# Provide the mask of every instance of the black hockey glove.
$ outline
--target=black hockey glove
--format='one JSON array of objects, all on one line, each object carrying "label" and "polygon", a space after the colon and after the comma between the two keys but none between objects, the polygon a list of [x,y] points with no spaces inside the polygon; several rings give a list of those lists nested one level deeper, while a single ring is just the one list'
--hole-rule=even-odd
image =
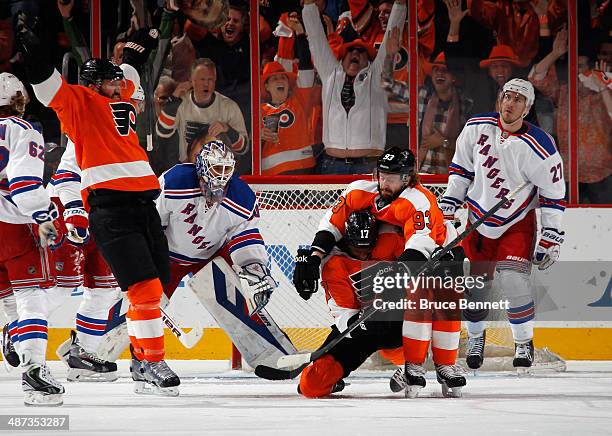
[{"label": "black hockey glove", "polygon": [[123,50],[123,61],[128,64],[138,69],[144,64],[145,64],[152,50],[153,50],[157,47],[159,34],[158,30],[154,28],[144,28],[138,30],[130,37]]},{"label": "black hockey glove", "polygon": [[[449,277],[458,277],[463,275],[463,263],[466,256],[463,248],[459,246],[456,246],[434,263],[431,268],[427,273],[428,275],[442,277],[442,278]],[[437,247],[432,254],[432,257],[442,250],[442,247]]]},{"label": "black hockey glove", "polygon": [[308,300],[318,289],[318,283],[320,276],[320,269],[321,259],[319,256],[313,255],[311,250],[299,249],[298,250],[293,278],[294,285],[298,293],[304,300]]},{"label": "black hockey glove", "polygon": [[53,71],[53,67],[48,63],[46,50],[43,47],[40,39],[35,32],[36,22],[30,25],[28,16],[24,12],[20,12],[14,16],[14,27],[18,50],[22,53],[28,79],[33,84],[37,84],[42,82],[50,77]]}]

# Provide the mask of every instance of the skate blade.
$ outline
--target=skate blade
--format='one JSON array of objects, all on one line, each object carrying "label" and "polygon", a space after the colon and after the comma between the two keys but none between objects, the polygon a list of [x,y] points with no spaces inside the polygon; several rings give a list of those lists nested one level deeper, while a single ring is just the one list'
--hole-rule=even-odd
[{"label": "skate blade", "polygon": [[517,367],[516,370],[518,376],[521,377],[526,377],[531,376],[532,372],[531,373],[532,369],[531,367]]},{"label": "skate blade", "polygon": [[63,405],[63,394],[47,394],[37,391],[30,391],[24,393],[24,403],[26,406],[43,407],[55,407]]},{"label": "skate blade", "polygon": [[116,371],[104,373],[100,373],[84,369],[70,368],[67,375],[67,380],[70,382],[113,382],[118,379],[118,375]]},{"label": "skate blade", "polygon": [[441,384],[442,389],[442,393],[444,397],[449,398],[461,398],[462,396],[462,387],[448,387],[448,385],[444,383]]},{"label": "skate blade", "polygon": [[163,388],[159,387],[147,382],[143,381],[135,381],[134,390],[135,393],[145,395],[153,395],[164,396],[175,397],[179,396],[179,391],[177,387],[169,387]]},{"label": "skate blade", "polygon": [[406,388],[406,383],[399,383],[395,381],[391,382],[390,383],[390,390],[395,393],[396,393],[400,392]]},{"label": "skate blade", "polygon": [[70,338],[58,346],[56,350],[56,354],[61,361],[69,368],[68,359],[70,351],[71,342]]},{"label": "skate blade", "polygon": [[405,398],[408,398],[413,399],[417,397],[419,393],[423,388],[422,386],[414,385],[410,385],[405,387]]},{"label": "skate blade", "polygon": [[7,373],[11,373],[14,369],[18,367],[18,366],[15,367],[10,364],[3,356],[3,363]]}]

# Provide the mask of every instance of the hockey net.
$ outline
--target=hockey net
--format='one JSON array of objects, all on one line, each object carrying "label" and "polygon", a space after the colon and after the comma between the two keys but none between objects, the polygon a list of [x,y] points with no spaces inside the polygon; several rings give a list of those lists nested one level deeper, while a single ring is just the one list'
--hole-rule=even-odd
[{"label": "hockey net", "polygon": [[[292,283],[293,270],[295,266],[294,257],[298,249],[309,247],[321,219],[327,210],[334,206],[348,183],[359,178],[370,179],[370,175],[356,177],[336,176],[311,176],[243,177],[257,194],[261,216],[259,228],[266,243],[273,275],[279,284],[267,306],[268,312],[288,336],[299,351],[314,351],[321,345],[329,333],[333,320],[321,289],[306,302],[298,295]],[[487,328],[484,369],[499,370],[511,369],[514,346],[511,331],[505,319],[499,319]],[[536,351],[536,367],[564,370],[564,363],[560,357],[545,349]],[[437,196],[441,196],[446,188],[447,176],[420,175],[421,182]],[[384,359],[375,357],[370,363],[370,367],[381,369],[388,364]],[[460,356],[465,347],[466,334],[463,330],[460,351]],[[468,212],[464,209],[457,215],[465,223]],[[236,366],[240,359],[235,355],[232,360]]]}]

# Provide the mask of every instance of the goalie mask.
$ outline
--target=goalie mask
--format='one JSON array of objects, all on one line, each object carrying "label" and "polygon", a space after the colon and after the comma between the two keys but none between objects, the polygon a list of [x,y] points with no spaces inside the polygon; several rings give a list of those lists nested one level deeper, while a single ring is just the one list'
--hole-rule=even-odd
[{"label": "goalie mask", "polygon": [[200,179],[200,186],[204,196],[208,205],[221,202],[225,194],[227,185],[233,174],[235,166],[235,160],[232,150],[221,141],[216,139],[208,142],[203,145],[201,150],[196,157],[196,172]]},{"label": "goalie mask", "polygon": [[12,74],[4,72],[0,74],[0,106],[10,106],[15,115],[22,116],[25,112],[25,107],[29,100],[28,94],[22,82],[17,77]]}]

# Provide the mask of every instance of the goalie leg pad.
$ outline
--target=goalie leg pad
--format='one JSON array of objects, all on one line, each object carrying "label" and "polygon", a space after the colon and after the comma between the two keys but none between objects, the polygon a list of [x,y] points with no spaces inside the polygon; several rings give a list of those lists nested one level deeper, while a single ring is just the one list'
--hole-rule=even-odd
[{"label": "goalie leg pad", "polygon": [[253,368],[259,365],[275,367],[279,357],[297,352],[294,346],[267,311],[263,309],[257,314],[249,317],[245,299],[242,293],[240,279],[236,273],[223,258],[217,257],[205,267],[192,277],[188,284],[205,308],[230,337],[248,364]]}]

